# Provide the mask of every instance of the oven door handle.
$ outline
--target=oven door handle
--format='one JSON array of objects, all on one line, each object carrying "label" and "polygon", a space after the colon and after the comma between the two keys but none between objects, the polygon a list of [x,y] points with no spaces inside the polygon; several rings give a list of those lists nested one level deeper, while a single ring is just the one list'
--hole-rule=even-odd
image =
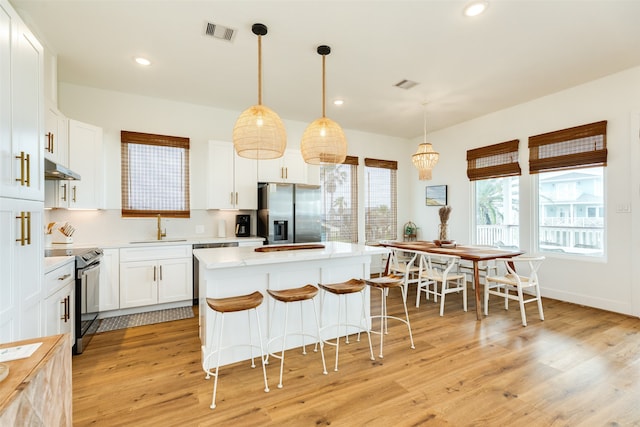
[{"label": "oven door handle", "polygon": [[83,276],[88,274],[94,270],[100,268],[100,263],[95,263],[88,267],[83,269],[79,270],[79,275],[81,275]]}]

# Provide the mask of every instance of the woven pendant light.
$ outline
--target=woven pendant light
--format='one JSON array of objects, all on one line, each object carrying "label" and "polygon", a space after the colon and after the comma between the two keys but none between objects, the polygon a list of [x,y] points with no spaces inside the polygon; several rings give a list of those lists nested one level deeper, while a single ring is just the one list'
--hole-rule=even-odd
[{"label": "woven pendant light", "polygon": [[420,144],[416,153],[412,155],[412,162],[419,172],[419,180],[432,180],[432,170],[439,160],[439,154],[433,150],[432,144],[427,142],[426,137],[427,132],[426,125],[426,105],[424,111],[424,142]]},{"label": "woven pendant light", "polygon": [[317,53],[322,56],[322,117],[312,122],[306,129],[303,134],[301,142],[301,153],[306,163],[313,164],[336,164],[343,163],[346,158],[347,152],[347,142],[343,131],[337,123],[325,116],[325,61],[326,57],[331,51],[329,46],[322,45],[317,48]]},{"label": "woven pendant light", "polygon": [[262,75],[261,52],[261,37],[267,34],[267,26],[257,23],[252,26],[252,32],[258,36],[258,104],[247,109],[238,117],[233,130],[233,141],[236,152],[239,156],[252,159],[272,159],[282,157],[286,147],[286,132],[283,123],[277,113],[262,104]]}]

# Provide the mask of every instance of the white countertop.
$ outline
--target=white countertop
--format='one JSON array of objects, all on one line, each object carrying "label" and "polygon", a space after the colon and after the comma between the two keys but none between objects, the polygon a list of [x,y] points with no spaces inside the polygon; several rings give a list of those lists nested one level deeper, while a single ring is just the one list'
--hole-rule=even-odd
[{"label": "white countertop", "polygon": [[212,269],[247,266],[271,264],[287,262],[295,262],[311,260],[339,258],[389,253],[389,250],[383,247],[337,242],[319,242],[326,247],[322,249],[308,249],[267,252],[256,252],[254,247],[234,247],[203,249],[197,249],[192,252],[207,269]]},{"label": "white countertop", "polygon": [[57,268],[62,266],[70,262],[75,262],[75,256],[57,256],[53,257],[44,257],[44,270],[45,274],[56,269]]},{"label": "white countertop", "polygon": [[182,238],[178,237],[174,238],[173,237],[165,238],[160,241],[152,239],[133,239],[130,241],[114,241],[77,244],[52,244],[47,246],[47,249],[68,248],[91,248],[95,247],[104,249],[130,247],[138,247],[162,245],[164,246],[173,244],[178,245],[184,244],[189,245],[201,244],[218,243],[245,242],[264,242],[264,238],[255,236],[247,237],[234,237],[225,238],[215,237],[190,237]]}]

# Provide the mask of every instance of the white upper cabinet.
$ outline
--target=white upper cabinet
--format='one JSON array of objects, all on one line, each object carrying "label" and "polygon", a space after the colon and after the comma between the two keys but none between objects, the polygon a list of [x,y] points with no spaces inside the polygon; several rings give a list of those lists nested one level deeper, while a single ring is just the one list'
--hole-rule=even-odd
[{"label": "white upper cabinet", "polygon": [[104,209],[104,164],[103,133],[102,128],[74,120],[69,119],[69,168],[80,175],[81,179],[77,181],[68,181],[68,192],[69,208],[84,209]]},{"label": "white upper cabinet", "polygon": [[230,209],[257,210],[257,173],[256,160],[243,158],[237,155],[232,143],[217,141],[209,141],[208,150],[209,148],[208,162],[207,209]]},{"label": "white upper cabinet", "polygon": [[305,163],[299,150],[287,149],[281,158],[268,160],[258,160],[258,181],[261,182],[300,183],[307,183],[307,164]]},{"label": "white upper cabinet", "polygon": [[52,104],[48,103],[45,113],[45,133],[44,152],[45,158],[62,165],[68,167],[69,163],[68,142],[68,119]]},{"label": "white upper cabinet", "polygon": [[5,0],[0,5],[0,150],[2,154],[0,158],[0,196],[42,201],[44,197],[43,149],[44,141],[43,94],[43,48]]}]

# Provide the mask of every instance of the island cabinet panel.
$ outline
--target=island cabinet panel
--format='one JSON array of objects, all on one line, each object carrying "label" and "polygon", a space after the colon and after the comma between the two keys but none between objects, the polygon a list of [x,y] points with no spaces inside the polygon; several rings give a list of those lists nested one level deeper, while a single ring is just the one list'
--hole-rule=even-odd
[{"label": "island cabinet panel", "polygon": [[[214,323],[214,312],[207,306],[205,297],[221,298],[252,293],[257,290],[266,297],[258,310],[261,321],[262,340],[265,345],[270,337],[281,335],[285,312],[279,308],[274,310],[273,299],[267,294],[267,289],[287,289],[311,284],[340,282],[355,278],[369,278],[371,256],[381,250],[361,245],[325,242],[326,249],[260,252],[248,247],[200,249],[194,250],[194,254],[199,260],[200,290],[199,323],[203,357],[215,343],[220,322]],[[248,316],[244,313],[225,314],[225,328],[222,339],[222,346],[245,343],[249,332]],[[327,295],[320,313],[321,291],[314,300],[322,326],[337,323],[338,299],[333,295]],[[240,347],[222,353],[221,364],[228,364],[251,358],[249,348]],[[348,309],[351,323],[358,323],[361,315],[361,298],[349,298]],[[306,306],[303,312],[304,333],[316,334],[313,308]],[[293,336],[286,342],[286,349],[302,346],[302,337]],[[292,307],[289,314],[289,322],[300,322],[300,309]],[[337,329],[328,328],[323,335],[324,339],[336,337]],[[365,290],[365,314],[368,319],[369,312],[369,290]],[[300,325],[291,323],[290,330],[300,329]],[[257,328],[253,327],[251,330],[257,340]]]}]

